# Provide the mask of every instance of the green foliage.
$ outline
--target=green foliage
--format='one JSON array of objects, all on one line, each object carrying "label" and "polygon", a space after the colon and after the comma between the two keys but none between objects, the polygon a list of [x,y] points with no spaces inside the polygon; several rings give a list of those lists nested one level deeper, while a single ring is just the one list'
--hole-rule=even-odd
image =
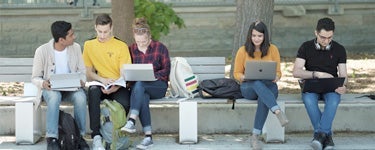
[{"label": "green foliage", "polygon": [[177,16],[177,15],[174,10],[173,10],[171,5],[168,5],[160,2],[156,2],[152,0],[136,0],[134,1],[135,9],[135,16],[136,18],[143,17],[147,19],[147,23],[148,23],[151,29],[151,34],[153,39],[155,40],[159,40],[161,36],[161,34],[167,35],[169,33],[170,29],[170,25],[175,24],[179,28],[185,27],[184,20]]}]

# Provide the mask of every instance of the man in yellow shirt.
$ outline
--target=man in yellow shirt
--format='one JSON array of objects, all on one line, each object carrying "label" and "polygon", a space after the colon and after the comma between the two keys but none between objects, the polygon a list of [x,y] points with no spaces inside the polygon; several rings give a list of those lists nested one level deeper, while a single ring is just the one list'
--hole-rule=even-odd
[{"label": "man in yellow shirt", "polygon": [[[97,37],[94,38],[85,42],[84,45],[83,57],[86,68],[86,73],[88,80],[101,82],[105,85],[108,85],[121,78],[121,68],[123,64],[131,64],[131,58],[127,44],[112,35],[112,20],[108,14],[101,14],[96,18],[95,29],[97,33]],[[102,143],[102,138],[100,132],[100,102],[104,99],[108,99],[115,100],[122,104],[126,111],[127,114],[130,106],[130,97],[129,90],[123,86],[113,85],[110,88],[106,89],[100,86],[94,85],[89,87],[88,93],[89,105],[90,127],[92,131],[93,145],[93,150],[104,150]]]}]

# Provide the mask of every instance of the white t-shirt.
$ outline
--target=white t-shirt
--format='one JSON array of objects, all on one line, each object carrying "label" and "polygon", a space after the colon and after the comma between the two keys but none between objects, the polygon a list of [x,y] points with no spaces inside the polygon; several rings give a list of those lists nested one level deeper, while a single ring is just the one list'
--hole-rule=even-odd
[{"label": "white t-shirt", "polygon": [[67,50],[66,48],[62,51],[58,51],[56,50],[54,51],[55,55],[55,74],[63,74],[70,73],[70,68],[69,70],[68,61]]}]

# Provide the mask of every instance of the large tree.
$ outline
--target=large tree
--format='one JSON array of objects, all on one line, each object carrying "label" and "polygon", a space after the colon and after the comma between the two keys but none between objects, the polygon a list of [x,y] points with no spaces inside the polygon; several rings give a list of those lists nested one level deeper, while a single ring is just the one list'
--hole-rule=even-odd
[{"label": "large tree", "polygon": [[114,35],[124,41],[129,45],[134,42],[133,41],[133,37],[131,27],[134,17],[134,0],[112,0],[112,9],[113,29]]},{"label": "large tree", "polygon": [[[271,28],[273,17],[274,4],[274,0],[237,0],[236,24],[236,30],[234,36],[234,45],[232,53],[232,65],[230,66],[233,66],[234,60],[239,47],[243,46],[247,37],[248,31],[249,28],[251,23],[257,20],[260,20],[266,24],[271,38]],[[231,67],[231,71],[230,76],[233,77],[233,68],[235,67]]]}]

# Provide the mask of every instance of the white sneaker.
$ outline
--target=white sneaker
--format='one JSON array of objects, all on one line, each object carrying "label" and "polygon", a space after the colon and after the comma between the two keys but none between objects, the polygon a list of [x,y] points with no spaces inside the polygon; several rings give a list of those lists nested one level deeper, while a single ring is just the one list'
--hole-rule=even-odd
[{"label": "white sneaker", "polygon": [[152,146],[153,144],[153,142],[151,138],[149,137],[145,137],[140,144],[137,145],[136,148],[144,150],[147,149],[147,148]]},{"label": "white sneaker", "polygon": [[93,149],[94,150],[105,150],[105,149],[102,144],[102,137],[100,135],[96,135],[95,137],[94,135],[93,142],[93,147],[92,145]]},{"label": "white sneaker", "polygon": [[129,133],[135,133],[136,132],[136,128],[133,122],[131,121],[127,121],[125,125],[120,129],[123,131],[125,131]]}]

